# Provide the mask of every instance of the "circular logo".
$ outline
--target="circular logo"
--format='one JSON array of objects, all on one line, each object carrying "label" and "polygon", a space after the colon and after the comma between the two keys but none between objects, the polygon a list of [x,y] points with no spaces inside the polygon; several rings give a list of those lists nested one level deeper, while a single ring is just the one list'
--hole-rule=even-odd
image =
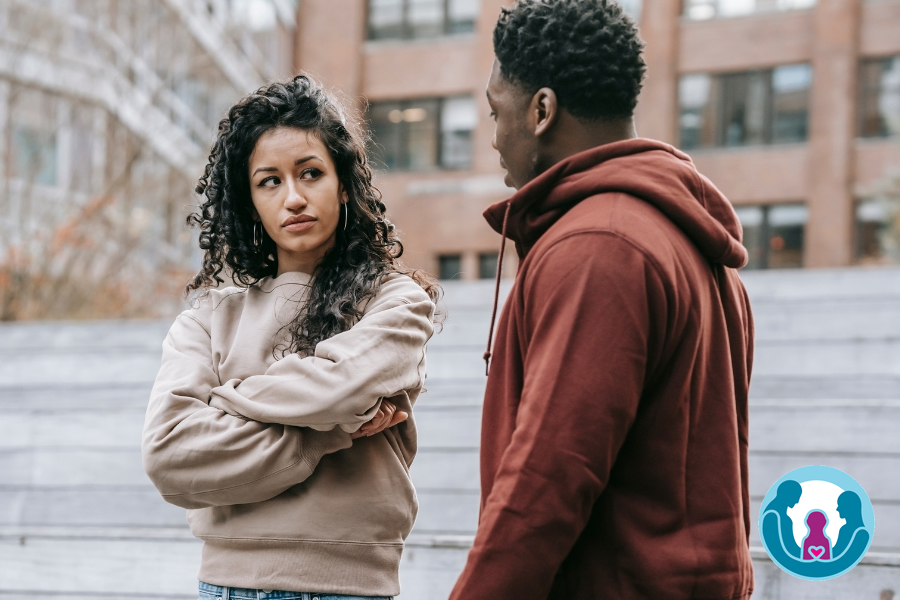
[{"label": "circular logo", "polygon": [[793,470],[779,479],[769,490],[762,502],[759,518],[760,537],[767,554],[783,570],[799,578],[810,580],[826,580],[842,575],[857,565],[871,546],[874,529],[874,512],[869,497],[856,480],[842,471],[827,466],[813,465]]}]

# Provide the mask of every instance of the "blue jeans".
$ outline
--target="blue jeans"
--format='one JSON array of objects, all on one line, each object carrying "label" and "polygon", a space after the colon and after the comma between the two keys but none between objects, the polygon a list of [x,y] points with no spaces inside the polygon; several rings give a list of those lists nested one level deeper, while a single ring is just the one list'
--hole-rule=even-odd
[{"label": "blue jeans", "polygon": [[393,600],[386,597],[353,596],[322,593],[284,591],[275,590],[267,591],[259,589],[232,588],[213,585],[199,581],[199,595],[198,600]]}]

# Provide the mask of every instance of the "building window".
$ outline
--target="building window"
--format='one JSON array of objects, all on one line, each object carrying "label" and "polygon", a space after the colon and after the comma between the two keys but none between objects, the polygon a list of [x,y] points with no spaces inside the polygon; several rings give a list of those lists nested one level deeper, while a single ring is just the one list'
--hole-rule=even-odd
[{"label": "building window", "polygon": [[372,103],[369,111],[374,141],[374,154],[377,164],[389,170],[404,170],[419,171],[437,168],[452,169],[465,169],[472,165],[472,134],[477,120],[475,104],[470,96],[445,98]]},{"label": "building window", "polygon": [[479,9],[479,0],[368,0],[368,23],[369,39],[406,39],[429,38],[447,35],[472,32]]},{"label": "building window", "polygon": [[802,268],[805,226],[808,219],[808,209],[802,204],[790,204],[786,205],[737,207],[736,211],[743,228],[743,242],[748,251],[749,256],[748,269],[784,268]]},{"label": "building window", "polygon": [[816,4],[816,0],[684,0],[684,16],[690,20],[704,20],[717,17],[724,18],[741,16],[758,13],[811,8]]},{"label": "building window", "polygon": [[809,64],[794,64],[768,69],[719,75],[693,74],[681,77],[679,88],[680,118],[680,143],[683,148],[728,147],[803,142],[808,135],[809,92],[812,80],[812,71]]},{"label": "building window", "polygon": [[479,253],[479,279],[494,279],[496,276],[498,264],[498,252],[491,252],[487,253]]},{"label": "building window", "polygon": [[438,257],[439,269],[439,279],[444,280],[461,280],[462,262],[462,256],[459,254],[449,254],[447,255],[441,255]]},{"label": "building window", "polygon": [[900,135],[900,56],[863,61],[860,76],[860,105],[859,134],[863,137],[882,137]]},{"label": "building window", "polygon": [[22,125],[14,125],[12,132],[13,162],[13,172],[15,176],[29,183],[55,186],[57,182],[57,144],[55,132],[42,130]]},{"label": "building window", "polygon": [[900,263],[900,214],[897,191],[878,197],[865,199],[858,202],[856,206],[855,239],[856,258],[859,263],[865,265],[895,265]]}]

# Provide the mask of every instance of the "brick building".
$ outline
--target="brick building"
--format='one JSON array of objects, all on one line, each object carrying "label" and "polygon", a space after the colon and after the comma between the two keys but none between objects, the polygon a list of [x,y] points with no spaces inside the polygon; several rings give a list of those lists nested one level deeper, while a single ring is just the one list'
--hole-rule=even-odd
[{"label": "brick building", "polygon": [[[648,76],[637,114],[638,134],[672,143],[688,150],[697,164],[733,201],[742,220],[753,268],[845,266],[890,261],[896,207],[882,198],[883,182],[900,168],[900,0],[647,0],[626,2],[626,9],[638,19],[647,45]],[[484,207],[511,194],[503,184],[497,155],[490,145],[493,129],[483,91],[492,63],[492,31],[502,0],[305,0],[299,10],[295,63],[352,97],[365,97],[381,164],[378,184],[407,245],[407,262],[449,278],[475,279],[494,275],[498,239],[480,217]]]}]

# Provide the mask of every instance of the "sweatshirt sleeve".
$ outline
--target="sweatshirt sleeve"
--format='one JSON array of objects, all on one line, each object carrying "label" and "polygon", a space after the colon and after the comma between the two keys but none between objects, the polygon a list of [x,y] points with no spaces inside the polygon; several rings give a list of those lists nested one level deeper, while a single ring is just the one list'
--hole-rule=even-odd
[{"label": "sweatshirt sleeve", "polygon": [[371,419],[379,408],[381,400],[420,386],[424,378],[425,346],[432,334],[434,305],[426,293],[410,279],[386,283],[368,305],[362,318],[351,329],[318,343],[312,356],[302,357],[293,353],[274,362],[265,373],[240,380],[234,379],[212,389],[210,405],[231,414],[262,422],[329,430],[338,425],[345,431],[352,432]]},{"label": "sweatshirt sleeve", "polygon": [[465,568],[451,596],[451,600],[490,600],[498,598],[546,599],[562,563],[586,526],[594,505],[605,488],[618,453],[634,421],[648,368],[648,348],[663,344],[654,331],[663,330],[666,317],[665,292],[657,271],[639,250],[615,234],[592,232],[561,239],[534,265],[523,283],[525,328],[529,333],[524,359],[524,384],[511,442],[503,453],[493,486],[482,507],[476,538]]},{"label": "sweatshirt sleeve", "polygon": [[261,502],[276,496],[310,476],[323,456],[351,446],[351,436],[338,429],[326,432],[254,422],[228,414],[207,404],[211,389],[220,382],[213,367],[209,334],[200,322],[187,312],[176,319],[164,342],[161,367],[152,390],[143,430],[142,453],[145,471],[167,502],[186,508],[193,508]]}]

